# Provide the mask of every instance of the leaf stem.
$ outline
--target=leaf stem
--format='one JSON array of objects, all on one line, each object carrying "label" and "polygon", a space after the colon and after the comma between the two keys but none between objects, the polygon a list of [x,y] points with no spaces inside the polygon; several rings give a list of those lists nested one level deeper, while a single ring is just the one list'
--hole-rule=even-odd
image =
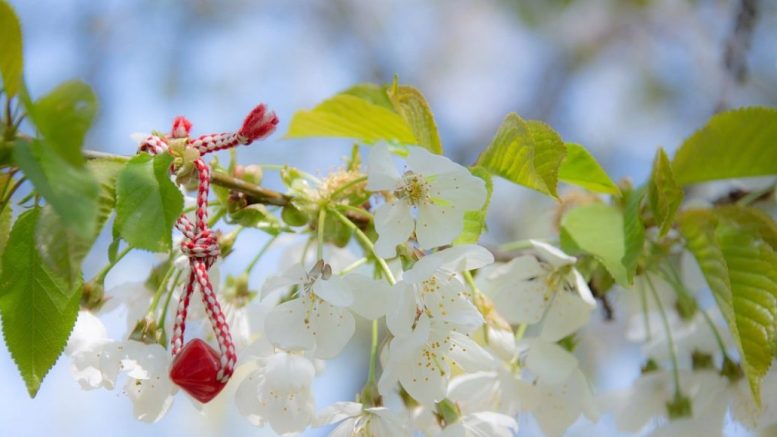
[{"label": "leaf stem", "polygon": [[376,319],[372,321],[371,332],[371,339],[370,358],[367,385],[371,385],[375,383],[376,369],[377,364],[379,332],[378,320]]},{"label": "leaf stem", "polygon": [[179,270],[176,274],[173,280],[172,286],[169,288],[162,311],[160,315],[160,319],[158,321],[158,325],[160,330],[164,331],[166,317],[171,299],[175,289],[176,289],[180,282],[180,278],[183,272]]},{"label": "leaf stem", "polygon": [[322,261],[323,257],[324,241],[324,236],[325,226],[326,220],[327,208],[322,206],[319,210],[317,226],[317,259]]},{"label": "leaf stem", "polygon": [[245,274],[250,274],[262,256],[268,251],[270,247],[277,239],[279,235],[275,235],[263,245],[259,252],[255,256],[248,265],[245,270]]},{"label": "leaf stem", "polygon": [[643,276],[647,282],[660,313],[664,329],[667,336],[668,347],[670,354],[672,365],[672,371],[675,388],[675,398],[681,396],[680,380],[679,375],[679,366],[674,343],[667,315],[652,281],[647,273],[643,275]]},{"label": "leaf stem", "polygon": [[128,253],[132,250],[132,246],[128,246],[118,253],[113,261],[108,263],[99,273],[95,276],[93,281],[96,282],[103,283],[108,274]]},{"label": "leaf stem", "polygon": [[176,269],[175,264],[173,261],[172,257],[169,258],[170,265],[168,269],[165,273],[159,284],[150,304],[147,314],[152,318],[157,308],[159,301],[166,290],[166,287],[169,281]]},{"label": "leaf stem", "polygon": [[364,232],[344,215],[335,209],[333,208],[329,208],[329,212],[333,214],[346,226],[351,230],[359,241],[368,249],[375,259],[383,274],[386,279],[392,286],[396,284],[396,281],[386,261],[375,252],[374,244]]}]

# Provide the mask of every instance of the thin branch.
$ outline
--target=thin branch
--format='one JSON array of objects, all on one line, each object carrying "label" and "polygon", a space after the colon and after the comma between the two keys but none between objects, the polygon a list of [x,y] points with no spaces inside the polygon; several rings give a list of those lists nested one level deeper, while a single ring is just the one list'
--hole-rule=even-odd
[{"label": "thin branch", "polygon": [[[280,206],[284,206],[289,204],[290,198],[282,193],[259,186],[231,176],[223,173],[213,172],[211,175],[211,182],[215,185],[245,194],[248,204],[259,203]],[[132,157],[89,150],[84,150],[83,155],[88,159],[108,159],[120,161],[127,161]]]}]

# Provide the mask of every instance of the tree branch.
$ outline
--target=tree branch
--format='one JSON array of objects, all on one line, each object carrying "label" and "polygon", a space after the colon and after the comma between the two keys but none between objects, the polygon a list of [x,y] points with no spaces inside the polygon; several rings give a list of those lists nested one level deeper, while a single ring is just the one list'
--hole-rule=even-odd
[{"label": "tree branch", "polygon": [[[248,203],[257,203],[280,206],[288,205],[290,201],[289,197],[279,192],[259,186],[220,172],[211,172],[211,183],[246,195]],[[89,150],[84,150],[83,155],[88,159],[108,159],[120,161],[127,161],[132,157]]]}]

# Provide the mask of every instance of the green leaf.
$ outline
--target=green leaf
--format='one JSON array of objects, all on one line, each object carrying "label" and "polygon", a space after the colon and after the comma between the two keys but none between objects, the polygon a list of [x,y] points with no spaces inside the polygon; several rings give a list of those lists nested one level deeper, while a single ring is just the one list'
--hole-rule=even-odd
[{"label": "green leaf", "polygon": [[773,249],[777,250],[777,223],[766,213],[758,209],[751,207],[739,205],[727,205],[716,207],[714,210],[717,215],[737,223],[737,225],[745,229],[751,234],[756,235],[770,245]]},{"label": "green leaf", "polygon": [[99,190],[98,184],[86,168],[79,168],[72,166],[51,149],[48,144],[34,140],[30,142],[24,141],[17,141],[14,151],[14,160],[37,190],[62,219],[63,223],[81,237],[88,238],[93,234],[97,223],[97,198]]},{"label": "green leaf", "polygon": [[547,125],[538,121],[526,121],[514,113],[510,113],[504,120],[488,148],[481,155],[477,164],[493,173],[506,179],[533,189],[557,198],[557,184],[559,169],[566,153],[566,147],[560,136]]},{"label": "green leaf", "polygon": [[0,311],[2,315],[3,334],[8,348],[26,384],[30,397],[35,396],[43,379],[63,350],[76,319],[80,302],[79,287],[68,287],[66,281],[51,272],[41,260],[35,246],[35,232],[40,211],[36,208],[21,215],[14,226],[2,259],[4,273],[0,282]]},{"label": "green leaf", "polygon": [[371,103],[385,108],[394,111],[394,107],[387,93],[387,86],[370,83],[364,83],[355,85],[341,93],[342,94],[351,95],[365,100]]},{"label": "green leaf", "polygon": [[487,196],[485,201],[480,210],[466,212],[464,216],[464,226],[462,232],[454,242],[454,244],[472,244],[478,242],[480,236],[486,229],[486,220],[487,212],[490,202],[493,190],[493,181],[490,173],[485,169],[481,167],[474,167],[470,169],[472,174],[484,180],[487,191]]},{"label": "green leaf", "polygon": [[172,155],[162,154],[155,156],[142,154],[133,157],[119,173],[116,185],[116,206],[117,214],[114,224],[114,231],[124,239],[131,247],[159,252],[169,251],[172,243],[172,228],[183,209],[183,195],[170,178],[169,169],[173,159]]},{"label": "green leaf", "polygon": [[677,183],[674,176],[669,159],[661,147],[659,148],[654,161],[648,194],[649,204],[656,222],[660,229],[660,236],[666,235],[673,223],[675,215],[683,199],[683,190]]},{"label": "green leaf", "polygon": [[612,181],[604,170],[595,159],[585,148],[580,145],[572,143],[566,143],[567,153],[559,168],[558,177],[559,180],[585,188],[592,191],[616,195],[620,195],[620,191],[617,185]]},{"label": "green leaf", "polygon": [[90,86],[80,81],[69,81],[60,85],[48,94],[34,102],[27,110],[32,121],[54,151],[70,164],[78,166],[82,165],[84,161],[81,150],[85,135],[92,123],[97,110],[97,99]]},{"label": "green leaf", "polygon": [[623,217],[624,249],[624,254],[621,261],[626,271],[627,280],[629,284],[633,283],[634,278],[638,262],[644,248],[645,234],[645,227],[641,215],[641,205],[645,195],[645,186],[635,190],[633,189],[623,192]]},{"label": "green leaf", "polygon": [[5,1],[0,1],[0,74],[2,77],[4,90],[7,95],[12,97],[17,94],[22,85],[23,75],[23,60],[21,27],[18,19],[12,7]]},{"label": "green leaf", "polygon": [[287,138],[333,137],[353,138],[370,144],[380,141],[394,141],[404,144],[416,144],[416,139],[410,127],[400,115],[389,109],[353,95],[345,94],[339,94],[323,102],[311,110],[307,111],[300,111],[294,114],[287,134]]},{"label": "green leaf", "polygon": [[621,211],[614,207],[603,204],[591,204],[574,208],[564,215],[561,222],[561,243],[564,250],[571,253],[584,252],[592,254],[609,272],[619,285],[629,286],[629,277],[622,261],[625,255],[624,218]]},{"label": "green leaf", "polygon": [[48,204],[42,209],[38,223],[38,230],[36,239],[38,251],[42,259],[50,269],[72,286],[81,280],[81,264],[96,240],[103,226],[108,219],[115,206],[115,183],[118,173],[123,167],[126,162],[106,159],[90,160],[87,167],[97,180],[100,187],[98,202],[97,226],[94,233],[90,237],[86,238],[80,236],[68,228]]},{"label": "green leaf", "polygon": [[742,366],[755,399],[760,403],[760,382],[772,363],[777,339],[777,252],[750,230],[713,210],[696,209],[684,212],[679,217],[680,230],[686,240],[687,247],[697,260],[722,313],[726,319],[733,338],[739,350]]},{"label": "green leaf", "polygon": [[[9,205],[0,212],[0,257],[4,253],[10,233],[12,220],[12,209]],[[2,265],[0,262],[0,276],[2,273]]]},{"label": "green leaf", "polygon": [[720,113],[712,117],[707,125],[688,138],[676,152],[672,165],[678,183],[682,185],[720,179],[761,176],[777,174],[777,109],[761,107],[748,107]]},{"label": "green leaf", "polygon": [[388,91],[388,96],[392,103],[397,113],[401,115],[411,128],[412,132],[416,139],[416,144],[427,149],[436,154],[442,154],[443,150],[434,118],[430,106],[421,92],[417,89],[413,87],[404,85],[398,85],[395,79],[394,85]]}]

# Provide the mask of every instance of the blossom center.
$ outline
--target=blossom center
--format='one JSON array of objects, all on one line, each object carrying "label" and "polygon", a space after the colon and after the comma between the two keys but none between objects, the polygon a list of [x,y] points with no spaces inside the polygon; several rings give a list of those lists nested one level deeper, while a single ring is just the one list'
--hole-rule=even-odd
[{"label": "blossom center", "polygon": [[418,206],[430,202],[430,186],[426,179],[420,174],[415,173],[411,171],[408,171],[402,176],[401,183],[394,192],[394,195],[399,198],[407,201],[414,206]]}]

